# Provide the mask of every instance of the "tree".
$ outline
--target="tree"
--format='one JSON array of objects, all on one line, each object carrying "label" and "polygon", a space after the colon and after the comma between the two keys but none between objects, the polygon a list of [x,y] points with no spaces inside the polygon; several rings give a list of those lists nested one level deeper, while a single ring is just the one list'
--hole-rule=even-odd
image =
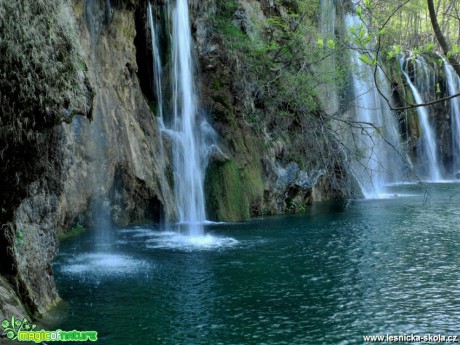
[{"label": "tree", "polygon": [[427,0],[428,4],[429,13],[432,26],[436,37],[444,53],[448,59],[449,63],[452,65],[456,72],[460,76],[460,66],[456,59],[451,55],[451,48],[448,43],[439,25],[435,8],[433,0]]}]

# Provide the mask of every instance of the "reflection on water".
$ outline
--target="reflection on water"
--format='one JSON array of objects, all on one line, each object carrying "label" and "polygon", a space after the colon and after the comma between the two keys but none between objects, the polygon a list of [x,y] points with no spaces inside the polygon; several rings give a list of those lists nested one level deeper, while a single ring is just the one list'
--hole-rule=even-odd
[{"label": "reflection on water", "polygon": [[419,196],[381,200],[315,204],[302,215],[264,219],[246,223],[208,225],[207,232],[212,234],[195,241],[170,233],[142,227],[117,230],[110,253],[99,253],[92,243],[93,232],[63,243],[61,253],[54,266],[61,296],[70,303],[68,316],[62,319],[59,326],[63,329],[98,329],[103,344],[363,344],[363,334],[458,334],[460,321],[460,254],[460,186],[452,184],[432,185],[427,199],[423,185],[392,186],[394,193]]}]

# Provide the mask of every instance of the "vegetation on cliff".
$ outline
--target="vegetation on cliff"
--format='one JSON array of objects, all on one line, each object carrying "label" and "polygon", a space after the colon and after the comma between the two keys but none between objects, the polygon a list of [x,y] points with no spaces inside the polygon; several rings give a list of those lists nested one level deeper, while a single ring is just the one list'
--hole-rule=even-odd
[{"label": "vegetation on cliff", "polygon": [[[260,2],[234,1],[219,1],[212,21],[211,52],[203,57],[204,75],[204,101],[211,109],[214,125],[234,158],[241,183],[244,184],[247,176],[258,175],[263,179],[259,196],[254,198],[244,196],[250,189],[242,188],[243,199],[249,199],[250,216],[291,211],[293,203],[301,207],[313,201],[311,187],[290,185],[291,190],[276,190],[275,181],[279,180],[278,170],[292,162],[298,163],[301,171],[305,171],[311,177],[322,171],[320,181],[328,181],[326,190],[318,194],[340,197],[353,195],[353,184],[347,170],[347,149],[340,141],[332,125],[332,118],[323,111],[322,90],[328,87],[345,88],[346,70],[320,67],[329,59],[340,55],[342,47],[333,40],[325,40],[323,45],[318,44],[318,38],[322,37],[319,27],[320,1],[298,1],[294,3],[278,1],[268,4]],[[228,166],[223,165],[219,174],[224,175],[229,173]],[[216,211],[223,215],[225,211]],[[321,189],[320,184],[314,187]]]},{"label": "vegetation on cliff", "polygon": [[79,55],[77,34],[73,17],[69,6],[66,1],[50,1],[40,0],[31,2],[25,1],[3,1],[0,5],[0,30],[2,37],[0,44],[0,53],[2,60],[0,67],[0,107],[2,115],[0,119],[0,136],[10,142],[30,139],[41,129],[51,127],[59,122],[71,120],[71,116],[77,113],[85,115],[89,113],[91,101],[90,96],[91,92],[84,75],[85,65]]}]

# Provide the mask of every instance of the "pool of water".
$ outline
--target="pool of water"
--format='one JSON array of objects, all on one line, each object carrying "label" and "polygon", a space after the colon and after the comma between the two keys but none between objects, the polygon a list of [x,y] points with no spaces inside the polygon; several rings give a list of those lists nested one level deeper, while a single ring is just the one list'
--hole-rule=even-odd
[{"label": "pool of water", "polygon": [[323,203],[308,208],[304,214],[255,220],[247,223],[211,224],[206,227],[207,237],[190,239],[149,227],[135,227],[115,230],[110,239],[98,240],[97,231],[90,231],[76,238],[63,242],[54,269],[60,295],[68,303],[66,313],[58,318],[58,326],[65,330],[98,330],[101,344],[363,344],[363,335],[443,334],[460,335],[460,188],[458,184],[392,186],[389,199]]}]

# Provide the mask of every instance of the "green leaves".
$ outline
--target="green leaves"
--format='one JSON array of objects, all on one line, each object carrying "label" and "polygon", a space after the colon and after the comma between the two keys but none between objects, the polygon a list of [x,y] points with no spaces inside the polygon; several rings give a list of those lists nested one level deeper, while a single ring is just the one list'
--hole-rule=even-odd
[{"label": "green leaves", "polygon": [[[334,40],[330,39],[329,38],[326,42],[326,46],[330,49],[335,49],[336,45]],[[317,41],[317,44],[319,48],[324,48],[325,44],[323,39],[319,38]]]},{"label": "green leaves", "polygon": [[377,58],[370,59],[367,55],[363,55],[359,57],[360,60],[366,64],[372,66],[376,64],[377,62]]},{"label": "green leaves", "polygon": [[424,47],[424,52],[427,53],[432,52],[434,49],[434,43],[430,43]]}]

